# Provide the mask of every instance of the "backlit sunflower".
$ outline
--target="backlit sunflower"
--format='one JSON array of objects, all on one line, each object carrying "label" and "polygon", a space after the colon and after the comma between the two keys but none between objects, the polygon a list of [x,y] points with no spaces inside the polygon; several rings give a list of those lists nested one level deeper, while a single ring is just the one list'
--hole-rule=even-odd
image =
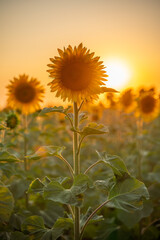
[{"label": "backlit sunflower", "polygon": [[42,99],[44,94],[44,90],[43,86],[41,86],[39,81],[35,78],[31,78],[30,81],[28,76],[24,74],[25,75],[19,75],[19,77],[12,80],[11,80],[9,85],[7,86],[8,90],[8,100],[7,98],[8,106],[15,109],[20,109],[24,114],[28,114],[33,112],[39,109],[40,107],[40,102],[42,102]]},{"label": "backlit sunflower", "polygon": [[105,85],[103,81],[106,81],[106,77],[107,77],[104,65],[102,65],[103,61],[99,61],[100,57],[93,57],[95,53],[90,53],[90,50],[87,50],[87,48],[83,47],[82,43],[77,47],[72,48],[69,44],[69,46],[63,50],[58,49],[59,57],[50,58],[52,63],[47,65],[52,69],[46,70],[50,73],[50,77],[54,80],[49,83],[52,92],[56,92],[56,97],[60,97],[63,101],[67,100],[73,102],[80,102],[83,100],[89,100],[97,99],[99,94],[105,92],[107,88],[101,86]]},{"label": "backlit sunflower", "polygon": [[135,107],[135,101],[133,91],[132,89],[128,89],[123,92],[122,93],[119,100],[121,107],[125,112],[131,112]]},{"label": "backlit sunflower", "polygon": [[109,108],[114,109],[118,108],[117,107],[117,102],[115,101],[115,97],[114,93],[110,92],[112,93],[107,93],[106,97],[107,101],[107,108],[109,105]]},{"label": "backlit sunflower", "polygon": [[158,114],[158,101],[154,95],[153,96],[152,92],[148,91],[148,93],[146,92],[139,98],[138,103],[139,111],[139,115],[143,117],[145,121],[149,121],[155,118]]}]

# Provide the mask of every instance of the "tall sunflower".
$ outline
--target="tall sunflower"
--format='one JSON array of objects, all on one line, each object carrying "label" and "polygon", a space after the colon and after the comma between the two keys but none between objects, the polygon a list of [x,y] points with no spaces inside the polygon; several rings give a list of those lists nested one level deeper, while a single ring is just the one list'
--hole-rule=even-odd
[{"label": "tall sunflower", "polygon": [[97,99],[99,94],[105,92],[107,88],[103,87],[106,84],[102,81],[106,81],[106,77],[107,77],[104,65],[102,65],[103,61],[99,61],[100,57],[93,57],[95,53],[90,53],[90,51],[85,47],[81,44],[77,47],[72,48],[69,44],[69,46],[63,50],[58,49],[59,57],[50,58],[51,64],[46,65],[52,69],[46,71],[49,72],[50,76],[53,80],[53,81],[49,83],[52,92],[56,92],[56,97],[60,97],[63,101],[67,100],[73,102],[80,102],[83,100],[87,100],[89,101],[93,99]]},{"label": "tall sunflower", "polygon": [[9,82],[11,83],[7,86],[8,90],[8,97],[7,102],[9,107],[10,106],[12,108],[16,108],[21,110],[24,114],[28,114],[33,112],[39,109],[40,107],[40,102],[42,102],[42,99],[44,94],[44,90],[43,86],[41,86],[39,81],[35,78],[31,78],[29,81],[29,77],[27,75],[23,74],[24,75],[19,75],[19,77],[17,78],[13,77],[15,78]]},{"label": "tall sunflower", "polygon": [[138,101],[138,107],[139,115],[142,116],[145,121],[150,121],[155,118],[158,114],[158,101],[152,92],[148,91],[141,95]]}]

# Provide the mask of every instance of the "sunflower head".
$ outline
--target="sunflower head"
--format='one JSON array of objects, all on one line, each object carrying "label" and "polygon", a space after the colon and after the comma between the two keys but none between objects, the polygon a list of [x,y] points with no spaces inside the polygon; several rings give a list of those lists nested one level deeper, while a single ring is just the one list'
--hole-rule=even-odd
[{"label": "sunflower head", "polygon": [[102,61],[99,61],[99,57],[94,57],[94,53],[90,53],[90,50],[87,50],[87,48],[83,47],[82,43],[77,47],[72,48],[69,44],[69,46],[63,50],[58,49],[59,57],[50,58],[51,64],[48,64],[49,70],[46,70],[49,72],[50,76],[53,80],[49,84],[52,92],[56,92],[56,97],[60,97],[63,101],[67,100],[73,102],[79,102],[83,100],[92,100],[98,98],[98,94],[105,92],[105,88],[101,88],[101,86],[105,85],[103,81],[106,81],[106,77],[107,77],[106,73],[104,69],[105,68]]},{"label": "sunflower head", "polygon": [[153,94],[153,93],[149,91],[147,92],[146,92],[140,97],[138,102],[139,110],[139,115],[140,115],[145,119],[143,120],[149,121],[156,117],[158,113],[158,105],[157,107],[158,103],[157,100]]},{"label": "sunflower head", "polygon": [[109,105],[109,108],[114,109],[116,109],[117,105],[116,100],[115,102],[115,97],[114,93],[107,93],[106,97],[107,101],[109,104],[107,104],[107,107]]},{"label": "sunflower head", "polygon": [[133,110],[135,102],[134,99],[134,97],[132,89],[128,89],[126,90],[121,94],[120,99],[120,104],[123,110],[127,112],[129,112]]},{"label": "sunflower head", "polygon": [[19,122],[17,115],[14,113],[12,113],[8,115],[6,120],[6,124],[8,128],[12,129],[16,128]]},{"label": "sunflower head", "polygon": [[7,86],[8,90],[8,96],[7,103],[8,101],[8,106],[19,109],[25,114],[31,113],[39,109],[40,108],[40,104],[38,103],[42,102],[42,100],[44,93],[44,89],[40,84],[40,82],[35,78],[31,78],[30,81],[28,76],[24,74],[25,75],[19,75],[19,78],[15,78],[12,80],[11,80],[9,85]]}]

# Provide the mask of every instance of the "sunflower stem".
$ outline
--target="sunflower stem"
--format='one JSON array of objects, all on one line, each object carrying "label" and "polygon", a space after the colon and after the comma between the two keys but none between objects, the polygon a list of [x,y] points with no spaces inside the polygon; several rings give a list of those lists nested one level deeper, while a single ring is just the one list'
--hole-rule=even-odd
[{"label": "sunflower stem", "polygon": [[[27,171],[28,171],[28,165],[26,156],[27,154],[27,139],[26,134],[28,126],[28,121],[26,113],[24,116],[24,170]],[[25,202],[27,210],[28,208],[28,200],[29,202],[28,195],[28,194],[29,193],[25,192]]]},{"label": "sunflower stem", "polygon": [[[79,133],[75,132],[73,134],[73,152],[74,168],[74,176],[77,176],[80,172],[80,165],[78,149],[78,134]],[[74,209],[75,220],[74,221],[74,240],[79,240],[80,232],[80,208],[75,206]],[[75,129],[77,130],[78,126],[78,111],[77,104],[78,103],[74,102],[74,107],[73,105],[74,113],[73,124]]]},{"label": "sunflower stem", "polygon": [[99,165],[97,164],[104,162],[102,160],[98,160],[98,161],[94,163],[85,170],[84,174],[87,174],[89,170],[93,168],[94,166]]},{"label": "sunflower stem", "polygon": [[84,232],[84,231],[87,226],[89,222],[97,212],[98,211],[110,201],[111,200],[107,200],[104,202],[95,209],[90,215],[87,219],[81,230],[80,236],[79,240],[83,240],[82,239]]}]

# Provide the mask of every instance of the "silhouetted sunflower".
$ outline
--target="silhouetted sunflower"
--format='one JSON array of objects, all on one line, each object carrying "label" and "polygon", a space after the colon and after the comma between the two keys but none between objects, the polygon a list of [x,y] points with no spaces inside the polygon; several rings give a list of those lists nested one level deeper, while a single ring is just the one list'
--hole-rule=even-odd
[{"label": "silhouetted sunflower", "polygon": [[35,78],[27,79],[29,78],[28,76],[24,74],[25,75],[19,75],[19,78],[15,78],[12,80],[11,80],[9,85],[7,86],[8,90],[8,100],[7,98],[8,106],[10,106],[12,108],[20,109],[24,114],[28,114],[33,112],[39,109],[40,108],[40,104],[38,103],[42,102],[42,99],[44,94],[44,90],[43,86],[41,86],[39,81]]},{"label": "silhouetted sunflower", "polygon": [[77,47],[72,48],[70,45],[63,51],[59,49],[58,50],[60,57],[50,58],[52,64],[46,65],[52,69],[46,70],[50,73],[50,77],[54,80],[48,84],[51,88],[51,92],[56,92],[56,97],[60,97],[64,102],[66,99],[69,101],[81,102],[83,100],[88,100],[97,99],[99,94],[105,92],[106,88],[100,86],[106,85],[102,82],[107,80],[105,77],[107,77],[104,65],[102,65],[103,62],[98,60],[101,57],[93,57],[95,53],[90,53],[90,50],[87,50],[87,48],[83,47],[82,43]]},{"label": "silhouetted sunflower", "polygon": [[109,108],[114,109],[118,108],[117,107],[117,101],[116,103],[114,93],[110,92],[112,93],[107,93],[106,97],[107,101],[107,108],[109,105]]},{"label": "silhouetted sunflower", "polygon": [[148,93],[144,93],[139,99],[139,114],[145,119],[143,120],[149,121],[156,117],[158,113],[158,106],[157,108],[158,103],[157,99],[155,97],[152,93],[153,92],[148,91]]},{"label": "silhouetted sunflower", "polygon": [[122,93],[119,100],[120,102],[120,104],[123,110],[127,112],[130,112],[134,109],[135,105],[134,96],[132,90],[133,89],[128,89],[123,92]]}]

